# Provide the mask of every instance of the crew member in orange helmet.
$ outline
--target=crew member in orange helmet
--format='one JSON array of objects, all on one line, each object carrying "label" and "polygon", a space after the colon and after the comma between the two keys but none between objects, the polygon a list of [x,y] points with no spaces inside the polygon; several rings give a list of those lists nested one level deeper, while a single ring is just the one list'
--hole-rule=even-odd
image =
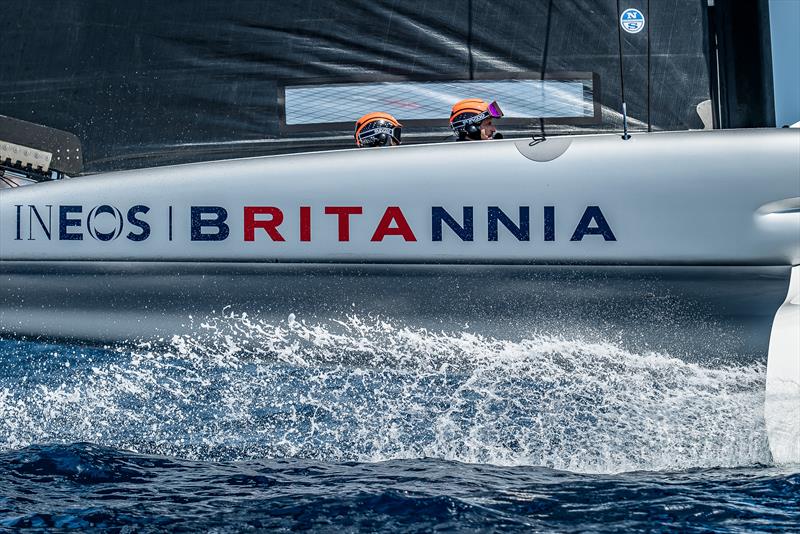
[{"label": "crew member in orange helmet", "polygon": [[382,112],[374,112],[362,116],[356,123],[354,136],[357,147],[374,147],[401,144],[401,134],[402,124],[397,121],[392,115]]},{"label": "crew member in orange helmet", "polygon": [[496,100],[490,104],[480,99],[464,99],[456,103],[452,108],[450,118],[450,124],[456,136],[458,141],[471,140],[478,140],[501,139],[502,135],[497,130],[492,120],[504,116]]}]

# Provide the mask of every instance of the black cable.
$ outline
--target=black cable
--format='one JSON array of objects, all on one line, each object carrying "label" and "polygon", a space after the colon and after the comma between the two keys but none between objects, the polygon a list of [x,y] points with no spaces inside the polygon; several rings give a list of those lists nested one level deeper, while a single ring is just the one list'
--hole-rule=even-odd
[{"label": "black cable", "polygon": [[[542,90],[544,87],[544,83],[548,57],[549,53],[549,44],[551,24],[552,14],[553,0],[549,0],[547,14],[544,50],[543,49],[542,67],[540,77],[540,82],[542,85]],[[545,140],[544,118],[540,116],[539,120],[540,124],[541,140]]]},{"label": "black cable", "polygon": [[618,54],[620,69],[620,80],[622,104],[623,128],[623,134],[622,138],[626,140],[630,138],[627,132],[627,115],[625,95],[624,84],[623,44],[621,32],[620,13],[620,1],[616,0],[616,16],[615,20],[618,32]]},{"label": "black cable", "polygon": [[646,100],[647,109],[646,113],[647,119],[648,132],[652,132],[651,113],[651,37],[650,28],[651,24],[650,9],[650,0],[647,0],[646,6],[647,46],[647,102]]},{"label": "black cable", "polygon": [[469,79],[472,80],[474,79],[474,69],[473,46],[472,40],[473,38],[473,16],[472,11],[473,5],[473,1],[469,0],[468,5],[468,40],[467,44],[468,48],[469,66]]},{"label": "black cable", "polygon": [[0,175],[0,180],[6,184],[9,188],[18,187],[18,184],[15,183],[9,179],[6,179],[5,175],[1,174]]}]

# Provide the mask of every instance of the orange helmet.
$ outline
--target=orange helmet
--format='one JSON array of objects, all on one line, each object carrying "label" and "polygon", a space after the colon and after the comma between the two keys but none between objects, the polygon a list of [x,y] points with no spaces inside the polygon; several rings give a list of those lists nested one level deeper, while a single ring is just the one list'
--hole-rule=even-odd
[{"label": "orange helmet", "polygon": [[365,115],[356,121],[354,137],[358,147],[386,146],[392,138],[396,144],[401,144],[401,132],[402,124],[397,121],[392,115],[382,112],[374,112]]},{"label": "orange helmet", "polygon": [[453,105],[450,117],[450,125],[454,132],[460,139],[464,139],[468,137],[474,139],[480,139],[479,128],[479,124],[490,117],[499,118],[504,115],[496,101],[494,101],[490,104],[480,99],[463,99]]}]

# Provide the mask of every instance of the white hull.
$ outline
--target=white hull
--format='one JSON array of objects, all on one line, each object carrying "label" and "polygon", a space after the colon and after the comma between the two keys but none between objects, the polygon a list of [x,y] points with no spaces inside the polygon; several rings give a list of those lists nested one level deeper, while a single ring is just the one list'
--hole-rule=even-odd
[{"label": "white hull", "polygon": [[[780,328],[781,342],[769,341],[775,313],[786,299],[779,318],[794,317],[793,300],[786,298],[792,266],[800,265],[800,131],[794,130],[640,134],[625,142],[615,135],[552,139],[533,145],[526,140],[397,147],[247,159],[119,172],[0,190],[0,334],[75,338],[106,342],[166,338],[195,329],[206,318],[246,314],[274,324],[294,318],[312,323],[341,319],[349,315],[381,317],[433,330],[462,330],[516,340],[539,333],[583,339],[613,339],[638,351],[656,350],[701,363],[769,363],[770,384],[800,384],[800,376],[774,379],[781,369],[800,370],[791,348],[800,326]],[[773,409],[766,415],[781,461],[796,461],[800,429],[787,429]],[[796,405],[800,400],[793,392],[779,402]]]}]

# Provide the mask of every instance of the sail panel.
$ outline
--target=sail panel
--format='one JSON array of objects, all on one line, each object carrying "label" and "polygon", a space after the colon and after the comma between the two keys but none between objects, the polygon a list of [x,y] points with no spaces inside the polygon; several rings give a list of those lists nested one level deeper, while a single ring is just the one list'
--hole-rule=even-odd
[{"label": "sail panel", "polygon": [[[75,133],[83,140],[85,166],[89,172],[230,157],[352,147],[352,118],[371,111],[391,111],[405,125],[404,142],[440,141],[448,135],[447,119],[452,100],[463,95],[497,99],[510,116],[498,124],[506,137],[529,136],[543,128],[549,135],[620,130],[623,87],[632,131],[702,128],[696,105],[711,98],[705,1],[697,0],[621,1],[622,9],[639,9],[646,21],[638,33],[621,32],[616,0],[418,0],[411,2],[360,0],[246,0],[175,2],[148,0],[126,4],[92,0],[51,3],[6,0],[3,13],[11,23],[4,28],[4,52],[0,56],[0,113]],[[319,96],[325,105],[308,103]]]}]

